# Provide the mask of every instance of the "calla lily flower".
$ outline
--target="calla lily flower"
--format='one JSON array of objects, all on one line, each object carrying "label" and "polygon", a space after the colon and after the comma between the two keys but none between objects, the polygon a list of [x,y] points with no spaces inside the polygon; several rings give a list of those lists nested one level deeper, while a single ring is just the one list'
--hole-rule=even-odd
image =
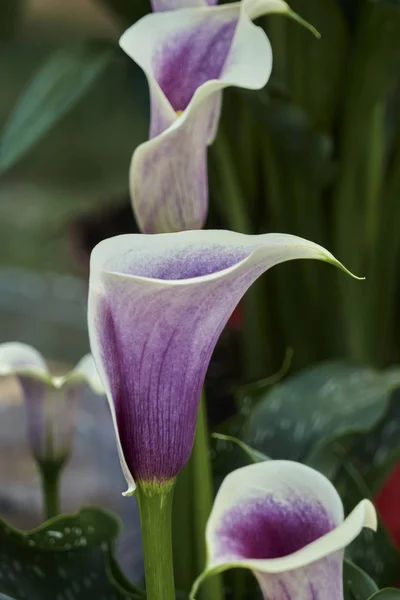
[{"label": "calla lily flower", "polygon": [[32,451],[36,459],[41,462],[62,462],[69,455],[74,430],[75,410],[80,395],[87,385],[98,395],[103,395],[104,391],[97,372],[91,355],[85,355],[72,371],[61,377],[52,376],[43,358],[33,347],[17,342],[0,344],[0,376],[7,376],[12,375],[17,377],[23,393],[27,417],[28,435]]},{"label": "calla lily flower", "polygon": [[176,477],[189,459],[193,445],[200,395],[209,362],[220,333],[242,296],[255,280],[270,267],[289,260],[303,258],[323,260],[345,269],[328,251],[316,244],[291,235],[271,234],[250,236],[232,232],[207,230],[154,235],[124,235],[102,241],[92,252],[89,291],[88,321],[92,353],[109,400],[118,442],[120,459],[128,487],[127,495],[133,493],[136,479],[144,483],[165,485]]},{"label": "calla lily flower", "polygon": [[139,146],[133,154],[130,171],[130,186],[133,209],[140,229],[146,233],[170,232],[202,228],[208,211],[207,147],[215,139],[221,108],[222,90],[230,85],[250,89],[260,89],[267,83],[272,69],[272,52],[270,42],[262,29],[253,24],[252,20],[266,13],[286,13],[300,20],[283,0],[247,0],[216,7],[202,0],[153,0],[154,10],[170,9],[183,5],[200,8],[184,8],[146,15],[123,34],[120,40],[121,47],[143,70],[149,82],[151,107],[150,140]]},{"label": "calla lily flower", "polygon": [[345,547],[356,538],[364,527],[377,530],[377,519],[375,509],[369,500],[362,500],[345,520],[341,499],[331,482],[317,471],[299,463],[278,460],[260,463],[241,468],[228,475],[219,489],[206,529],[208,558],[206,570],[195,583],[191,596],[194,600],[199,584],[207,576],[232,568],[246,568],[252,570],[258,581],[266,600],[343,600],[342,566]]}]

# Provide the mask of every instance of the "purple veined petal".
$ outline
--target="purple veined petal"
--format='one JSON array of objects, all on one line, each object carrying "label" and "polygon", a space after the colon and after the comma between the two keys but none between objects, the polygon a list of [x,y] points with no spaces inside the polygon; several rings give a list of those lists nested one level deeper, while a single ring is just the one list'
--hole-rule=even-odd
[{"label": "purple veined petal", "polygon": [[369,500],[361,501],[345,521],[340,497],[329,480],[317,471],[299,463],[288,461],[267,461],[239,469],[227,476],[218,492],[206,529],[208,563],[205,571],[196,582],[191,594],[192,600],[202,580],[209,575],[234,567],[248,568],[255,574],[266,600],[273,598],[279,600],[343,600],[342,568],[344,548],[356,538],[364,527],[377,530],[377,519],[375,509]]},{"label": "purple veined petal", "polygon": [[182,10],[148,15],[124,33],[120,41],[121,48],[143,68],[149,82],[151,106],[150,140],[137,148],[132,159],[130,171],[130,186],[133,209],[140,228],[146,233],[172,232],[203,227],[208,206],[207,147],[214,140],[218,126],[223,89],[231,85],[251,89],[260,89],[267,83],[272,67],[272,49],[264,31],[252,23],[251,18],[267,12],[288,12],[288,6],[279,0],[242,0],[242,2],[215,7]]},{"label": "purple veined petal", "polygon": [[185,8],[195,8],[202,7],[206,5],[215,5],[217,2],[217,0],[151,0],[153,12],[160,12],[164,11],[180,9]]},{"label": "purple veined petal", "polygon": [[175,478],[187,462],[193,445],[199,398],[209,361],[218,338],[229,317],[245,292],[260,275],[274,265],[296,258],[311,258],[323,260],[344,268],[332,255],[320,246],[294,236],[275,234],[248,236],[226,231],[193,231],[173,234],[119,236],[103,241],[92,251],[89,293],[88,323],[92,353],[109,401],[117,438],[122,467],[131,493],[136,489],[134,481],[163,483]]}]

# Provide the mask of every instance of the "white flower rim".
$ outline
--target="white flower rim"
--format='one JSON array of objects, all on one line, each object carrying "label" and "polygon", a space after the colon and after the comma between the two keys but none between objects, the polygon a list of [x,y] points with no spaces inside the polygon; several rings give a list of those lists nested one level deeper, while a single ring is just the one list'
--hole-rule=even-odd
[{"label": "white flower rim", "polygon": [[[69,385],[87,383],[95,394],[100,395],[104,394],[104,390],[97,374],[91,354],[85,355],[71,371],[62,376],[53,376],[50,372],[46,362],[37,350],[31,346],[18,342],[7,342],[0,345],[0,376],[26,376],[34,378],[55,389],[59,390]],[[21,366],[12,363],[19,357],[23,357],[28,361],[28,355],[31,359],[31,365]],[[6,359],[8,353],[10,358]]]},{"label": "white flower rim", "polygon": [[[126,234],[104,240],[98,244],[92,253],[91,262],[91,281],[97,279],[100,273],[162,286],[173,286],[177,287],[207,282],[227,276],[245,264],[253,262],[260,254],[264,254],[268,250],[280,246],[288,246],[302,248],[306,247],[313,248],[322,260],[336,266],[352,277],[359,280],[365,279],[353,274],[328,251],[319,245],[296,236],[288,234],[273,234],[249,235],[223,230],[195,230],[175,233],[149,234]],[[145,240],[150,242],[158,248],[154,253],[155,257],[162,254],[163,244],[163,239],[170,235],[179,236],[179,241],[191,243],[196,239],[208,244],[226,242],[231,242],[232,246],[240,245],[252,247],[257,243],[259,247],[250,252],[248,256],[229,267],[204,276],[175,280],[154,278],[128,274],[112,269],[104,268],[104,264],[110,255],[110,252],[118,254],[129,245],[131,250],[133,246],[132,242],[137,241],[138,245],[142,245]]]}]

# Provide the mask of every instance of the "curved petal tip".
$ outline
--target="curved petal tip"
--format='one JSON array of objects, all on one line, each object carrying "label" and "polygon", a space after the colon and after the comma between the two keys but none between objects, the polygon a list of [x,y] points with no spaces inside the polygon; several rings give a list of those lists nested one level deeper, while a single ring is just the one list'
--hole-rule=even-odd
[{"label": "curved petal tip", "polygon": [[321,39],[321,35],[318,30],[299,15],[296,12],[292,11],[289,7],[288,16],[289,16],[311,32],[317,39]]},{"label": "curved petal tip", "polygon": [[128,489],[124,492],[121,494],[125,497],[130,497],[134,495],[135,495],[136,489],[136,485],[133,481],[128,483]]}]

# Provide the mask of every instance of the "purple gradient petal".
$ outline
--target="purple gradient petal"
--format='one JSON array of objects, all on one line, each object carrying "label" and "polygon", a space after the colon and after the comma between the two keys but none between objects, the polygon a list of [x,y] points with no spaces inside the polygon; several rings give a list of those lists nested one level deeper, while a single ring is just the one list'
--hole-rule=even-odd
[{"label": "purple gradient petal", "polygon": [[208,199],[207,146],[215,123],[216,103],[221,99],[217,96],[209,99],[197,108],[191,119],[187,119],[180,127],[171,128],[168,135],[162,136],[138,147],[133,157],[130,173],[130,184],[133,207],[137,221],[141,230],[146,233],[173,232],[189,229],[201,229],[207,217]]},{"label": "purple gradient petal", "polygon": [[109,400],[120,444],[121,462],[128,481],[132,486],[132,478],[147,482],[164,482],[176,477],[189,458],[193,444],[199,398],[208,365],[217,340],[230,315],[245,292],[257,277],[273,265],[295,258],[315,258],[336,261],[320,247],[295,237],[282,235],[248,236],[220,231],[193,231],[175,234],[122,236],[101,242],[92,253],[89,300],[89,332],[93,356]]},{"label": "purple gradient petal", "polygon": [[217,2],[217,0],[151,0],[153,12],[160,12],[170,10],[175,10],[183,8],[191,8],[200,7],[208,5],[215,5]]},{"label": "purple gradient petal", "polygon": [[270,497],[252,499],[237,506],[226,513],[215,532],[217,546],[214,551],[217,561],[220,554],[225,560],[246,559],[266,559],[279,558],[293,553],[332,530],[336,525],[327,509],[318,500],[310,501],[294,495],[289,500],[284,501]]},{"label": "purple gradient petal", "polygon": [[175,111],[182,111],[186,109],[197,89],[207,81],[219,78],[221,74],[230,50],[237,24],[237,19],[227,22],[225,18],[213,18],[215,19],[205,18],[200,24],[196,24],[193,28],[180,32],[172,38],[163,41],[154,49],[153,62],[154,73],[159,85]]},{"label": "purple gradient petal", "polygon": [[339,551],[331,555],[303,568],[281,574],[267,575],[261,572],[255,573],[257,579],[261,588],[265,600],[343,600],[343,578],[342,574],[343,564],[343,551]]},{"label": "purple gradient petal", "polygon": [[29,376],[19,375],[18,380],[22,390],[24,399],[27,425],[28,437],[32,452],[36,457],[43,457],[46,452],[46,438],[45,434],[46,428],[46,415],[43,409],[46,395],[49,386],[44,382]]},{"label": "purple gradient petal", "polygon": [[17,376],[23,392],[27,421],[28,436],[32,452],[37,459],[45,461],[61,460],[69,454],[74,434],[76,410],[82,388],[87,384],[75,385],[71,384],[59,389],[24,375]]}]

